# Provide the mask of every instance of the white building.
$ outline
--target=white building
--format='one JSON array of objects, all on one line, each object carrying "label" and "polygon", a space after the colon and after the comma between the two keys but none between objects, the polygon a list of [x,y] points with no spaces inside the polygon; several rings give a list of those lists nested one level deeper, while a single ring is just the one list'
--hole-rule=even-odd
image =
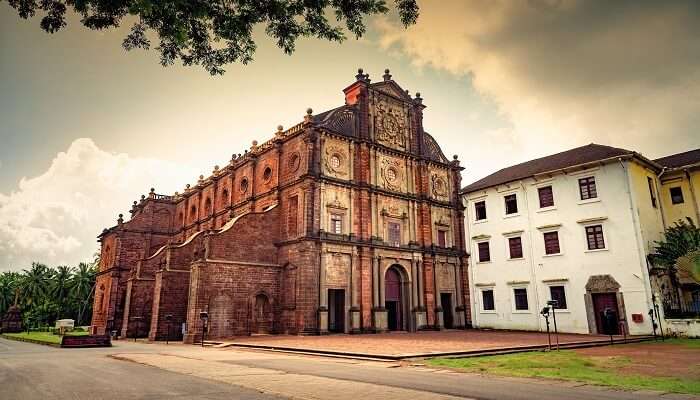
[{"label": "white building", "polygon": [[558,300],[561,307],[555,311],[560,332],[601,333],[605,331],[601,315],[609,308],[619,316],[620,324],[613,328],[617,332],[622,325],[628,334],[650,334],[652,327],[648,312],[651,308],[651,291],[646,258],[653,246],[653,242],[662,238],[663,224],[658,198],[657,164],[632,151],[592,144],[503,169],[464,188],[466,235],[470,252],[469,276],[473,326],[481,328],[547,330],[540,312],[550,299]]}]

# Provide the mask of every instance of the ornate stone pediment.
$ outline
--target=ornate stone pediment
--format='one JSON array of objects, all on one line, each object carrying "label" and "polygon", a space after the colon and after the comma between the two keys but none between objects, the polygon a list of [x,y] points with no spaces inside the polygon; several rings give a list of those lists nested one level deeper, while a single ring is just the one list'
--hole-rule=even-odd
[{"label": "ornate stone pediment", "polygon": [[391,82],[386,82],[378,84],[374,87],[377,91],[402,99],[407,100],[411,100],[410,96],[395,83]]},{"label": "ornate stone pediment", "polygon": [[619,291],[620,285],[611,275],[607,274],[603,275],[596,275],[590,276],[586,285],[586,290],[590,292],[614,292]]},{"label": "ornate stone pediment", "polygon": [[334,200],[328,203],[327,202],[327,207],[332,208],[340,209],[344,210],[348,208],[339,200],[337,196],[336,196]]}]

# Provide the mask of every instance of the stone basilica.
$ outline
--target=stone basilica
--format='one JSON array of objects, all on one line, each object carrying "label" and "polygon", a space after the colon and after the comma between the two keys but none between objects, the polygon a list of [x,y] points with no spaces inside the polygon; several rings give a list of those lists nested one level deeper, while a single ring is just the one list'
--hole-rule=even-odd
[{"label": "stone basilica", "polygon": [[147,337],[152,340],[181,337],[187,343],[201,340],[204,326],[199,313],[207,312],[207,339],[259,333],[320,334],[331,332],[364,333],[392,330],[415,331],[425,329],[462,328],[471,325],[462,205],[459,198],[461,168],[456,156],[448,161],[435,140],[422,127],[424,104],[419,94],[412,98],[386,71],[381,82],[371,83],[369,76],[360,69],[355,82],[344,89],[345,105],[315,115],[309,108],[302,122],[286,130],[279,127],[273,138],[259,145],[256,141],[244,155],[234,155],[226,167],[215,167],[210,177],[201,176],[196,184],[173,196],[150,193],[132,206],[131,217],[101,233],[101,264],[96,286],[92,327],[95,334],[116,331],[121,337]]}]

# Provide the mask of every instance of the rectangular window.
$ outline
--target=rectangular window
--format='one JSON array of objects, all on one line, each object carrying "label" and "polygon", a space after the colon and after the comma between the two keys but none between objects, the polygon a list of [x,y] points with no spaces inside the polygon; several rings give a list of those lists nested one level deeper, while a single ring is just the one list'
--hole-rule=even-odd
[{"label": "rectangular window", "polygon": [[538,188],[538,192],[540,208],[550,207],[554,206],[553,193],[551,185],[544,187]]},{"label": "rectangular window", "polygon": [[447,231],[442,230],[438,230],[437,233],[437,238],[438,246],[443,248],[447,247]]},{"label": "rectangular window", "polygon": [[504,196],[506,214],[515,214],[518,212],[518,208],[516,194],[512,194],[510,195]]},{"label": "rectangular window", "polygon": [[331,214],[331,224],[330,229],[332,233],[337,234],[342,234],[343,232],[343,220],[342,215],[338,214]]},{"label": "rectangular window", "polygon": [[298,234],[298,196],[293,196],[289,198],[288,211],[288,235],[291,237],[296,237]]},{"label": "rectangular window", "polygon": [[672,187],[674,188],[670,188],[670,193],[672,204],[680,204],[684,203],[684,201],[683,192],[681,187]]},{"label": "rectangular window", "polygon": [[388,228],[389,243],[394,246],[400,246],[401,242],[401,224],[394,222],[388,222]]},{"label": "rectangular window", "polygon": [[508,239],[509,247],[510,258],[513,259],[523,258],[522,242],[521,237],[514,237]]},{"label": "rectangular window", "polygon": [[564,286],[550,286],[550,296],[551,300],[557,301],[556,309],[567,309],[565,290]]},{"label": "rectangular window", "polygon": [[585,177],[587,178],[582,178],[577,181],[579,182],[580,196],[581,200],[585,200],[590,199],[597,198],[597,191],[596,186],[595,177]]},{"label": "rectangular window", "polygon": [[527,289],[525,288],[515,288],[514,290],[515,310],[528,310],[529,308],[528,304]]},{"label": "rectangular window", "polygon": [[490,261],[490,257],[489,242],[487,241],[485,242],[479,242],[478,245],[478,252],[479,262],[486,262]]},{"label": "rectangular window", "polygon": [[603,235],[602,225],[596,225],[592,226],[585,227],[586,232],[588,248],[589,250],[604,249],[605,245]]},{"label": "rectangular window", "polygon": [[657,208],[657,200],[656,195],[654,189],[654,183],[651,177],[647,177],[649,193],[650,193],[651,203],[654,208]]},{"label": "rectangular window", "polygon": [[474,204],[475,210],[475,216],[477,221],[484,220],[487,218],[486,208],[486,204],[485,201],[479,201]]},{"label": "rectangular window", "polygon": [[483,310],[487,311],[491,311],[495,310],[494,297],[494,295],[493,290],[482,290],[482,304]]},{"label": "rectangular window", "polygon": [[555,232],[547,232],[543,234],[545,249],[545,254],[560,254],[560,247],[559,243],[558,232],[554,231]]}]

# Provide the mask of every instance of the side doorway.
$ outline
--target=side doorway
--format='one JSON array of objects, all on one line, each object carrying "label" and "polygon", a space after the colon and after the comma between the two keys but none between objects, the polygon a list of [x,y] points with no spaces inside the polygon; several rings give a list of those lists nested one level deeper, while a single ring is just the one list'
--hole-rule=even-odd
[{"label": "side doorway", "polygon": [[443,321],[445,329],[453,329],[454,325],[454,321],[452,299],[452,293],[440,293],[440,297],[441,305],[443,312]]},{"label": "side doorway", "polygon": [[328,331],[336,333],[343,333],[345,330],[345,289],[328,289]]}]

